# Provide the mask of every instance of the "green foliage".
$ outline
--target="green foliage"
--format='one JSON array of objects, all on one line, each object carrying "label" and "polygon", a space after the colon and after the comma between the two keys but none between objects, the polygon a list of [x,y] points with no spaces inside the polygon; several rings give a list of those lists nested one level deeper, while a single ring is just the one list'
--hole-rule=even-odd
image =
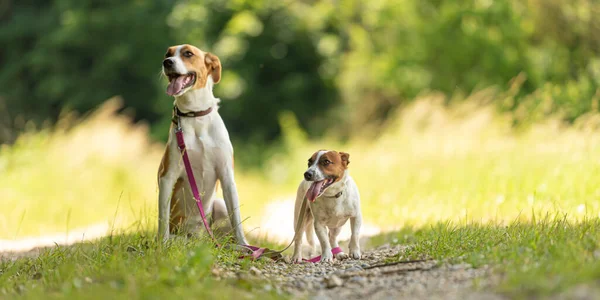
[{"label": "green foliage", "polygon": [[[64,1],[49,2],[32,1],[13,3],[7,19],[0,32],[0,44],[11,45],[0,50],[2,64],[7,66],[0,71],[0,97],[7,100],[7,109],[16,120],[18,115],[39,122],[47,118],[54,120],[66,108],[86,113],[113,95],[122,95],[127,107],[133,109],[138,120],[142,119],[154,124],[153,135],[165,138],[171,103],[163,92],[165,83],[159,79],[160,61],[167,46],[179,43],[190,43],[218,54],[222,59],[225,75],[215,94],[224,100],[223,115],[234,137],[244,140],[264,141],[273,139],[279,132],[277,121],[279,110],[290,110],[296,112],[305,128],[322,129],[327,120],[321,119],[337,98],[331,76],[320,76],[321,59],[310,38],[310,34],[297,17],[277,2],[259,3],[239,1],[225,4],[221,1],[181,1],[173,8],[173,1],[128,2],[114,1]],[[23,128],[24,122],[13,126]]]},{"label": "green foliage", "polygon": [[[302,126],[317,135],[329,122],[323,118],[328,110],[337,100],[332,77],[320,72],[323,61],[311,39],[311,33],[301,20],[301,16],[294,15],[281,1],[237,1],[197,0],[186,2],[181,2],[174,10],[169,20],[174,29],[179,33],[182,40],[218,54],[226,73],[222,82],[216,86],[215,94],[223,100],[221,111],[229,130],[235,133],[235,137],[244,141],[259,141],[270,140],[279,135],[278,114],[285,110],[293,111],[297,115]],[[204,29],[201,31],[186,29],[191,27]]]},{"label": "green foliage", "polygon": [[[495,86],[503,90],[511,87],[511,80],[521,74],[526,78],[515,97],[510,97],[511,101],[498,103],[502,109],[517,110],[522,107],[528,115],[541,110],[544,114],[562,112],[569,121],[593,108],[594,96],[600,83],[598,35],[594,28],[599,28],[600,22],[590,17],[590,13],[600,11],[600,4],[587,1],[551,1],[519,0],[511,1],[430,0],[426,1],[374,1],[369,9],[356,9],[361,21],[347,31],[351,39],[349,53],[351,57],[345,64],[341,85],[347,102],[355,106],[365,107],[356,118],[359,123],[366,123],[372,118],[386,117],[388,111],[415,97],[419,93],[429,90],[443,91],[446,95],[471,93],[475,90]],[[365,98],[374,102],[364,103]],[[364,118],[365,111],[370,113]]]},{"label": "green foliage", "polygon": [[[27,0],[23,1],[13,1],[7,17],[0,28],[0,44],[4,45],[0,51],[0,63],[4,66],[0,71],[0,97],[7,99],[7,110],[15,116],[20,113],[28,120],[42,121],[48,118],[55,120],[66,107],[81,112],[90,111],[109,98],[119,94],[123,97],[127,106],[134,109],[138,118],[154,122],[165,113],[159,104],[168,100],[159,90],[160,59],[167,45],[173,43],[169,29],[165,24],[165,20],[172,7],[172,1],[165,0],[155,1],[82,1],[76,0],[46,1]],[[20,128],[24,124],[14,124]]]},{"label": "green foliage", "polygon": [[587,0],[507,0],[497,1],[475,0],[274,1],[222,1],[212,0],[131,2],[66,0],[50,2],[28,0],[12,1],[0,32],[0,42],[6,46],[0,49],[0,95],[16,123],[9,126],[21,128],[25,125],[17,116],[40,121],[49,117],[54,119],[64,107],[86,112],[111,96],[121,95],[138,120],[149,121],[154,137],[165,138],[171,102],[163,93],[165,83],[159,79],[159,60],[167,46],[177,43],[192,43],[221,57],[225,75],[214,93],[223,100],[221,111],[235,141],[261,145],[281,135],[277,120],[282,112],[291,111],[311,137],[332,129],[347,135],[366,124],[389,119],[392,111],[426,91],[440,91],[453,100],[491,86],[508,93],[496,101],[498,108],[516,112],[518,123],[559,113],[570,122],[586,112],[597,110],[600,75],[600,21],[592,16],[600,14],[600,3]]}]

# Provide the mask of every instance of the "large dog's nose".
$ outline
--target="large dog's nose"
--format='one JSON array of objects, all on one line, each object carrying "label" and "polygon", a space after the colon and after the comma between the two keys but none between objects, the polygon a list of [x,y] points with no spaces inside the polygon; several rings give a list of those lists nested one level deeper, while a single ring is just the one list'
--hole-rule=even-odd
[{"label": "large dog's nose", "polygon": [[310,172],[308,171],[304,173],[304,176],[305,180],[309,181],[312,180],[313,176],[314,175]]},{"label": "large dog's nose", "polygon": [[168,58],[163,61],[163,65],[165,68],[169,68],[173,66],[173,61],[170,59]]}]

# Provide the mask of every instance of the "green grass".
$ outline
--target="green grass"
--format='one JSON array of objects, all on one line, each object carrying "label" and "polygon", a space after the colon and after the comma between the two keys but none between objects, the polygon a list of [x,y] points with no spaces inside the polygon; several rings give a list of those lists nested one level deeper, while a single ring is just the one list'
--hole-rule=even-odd
[{"label": "green grass", "polygon": [[388,234],[375,238],[372,242],[376,244],[389,242],[409,246],[405,251],[390,261],[427,258],[453,263],[467,262],[477,268],[488,264],[500,278],[499,286],[492,289],[508,296],[520,298],[547,296],[561,292],[579,284],[595,286],[600,278],[600,222],[597,218],[576,223],[568,221],[564,216],[550,217],[546,215],[543,219],[527,223],[517,221],[507,225],[483,225],[479,223],[458,224],[450,222],[439,223],[418,229],[405,228],[401,231]]},{"label": "green grass", "polygon": [[131,234],[109,237],[93,243],[86,243],[69,247],[61,247],[45,250],[37,257],[0,262],[0,298],[5,299],[140,299],[159,299],[172,298],[195,299],[246,299],[257,297],[264,299],[277,299],[286,297],[264,282],[245,277],[237,280],[217,280],[211,274],[211,269],[217,259],[222,264],[240,264],[243,272],[251,265],[247,260],[238,260],[233,252],[212,247],[209,241],[176,239],[163,246],[157,245],[152,235]]}]

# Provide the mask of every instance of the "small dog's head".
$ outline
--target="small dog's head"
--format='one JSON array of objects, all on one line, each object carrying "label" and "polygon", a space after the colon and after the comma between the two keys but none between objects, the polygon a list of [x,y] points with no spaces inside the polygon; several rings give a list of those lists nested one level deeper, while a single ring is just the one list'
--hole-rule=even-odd
[{"label": "small dog's head", "polygon": [[342,179],[349,164],[349,153],[321,150],[314,153],[308,160],[308,169],[304,174],[305,181],[313,182],[312,183],[306,195],[309,200],[314,202],[316,198],[323,194],[331,185]]},{"label": "small dog's head", "polygon": [[191,45],[184,44],[184,45],[173,46],[168,48],[163,61],[163,73],[169,80],[169,84],[167,88],[167,94],[175,97],[180,96],[192,89],[200,89],[205,87],[211,76],[213,83],[219,83],[221,75],[221,66],[219,58],[215,55],[211,53],[205,52]]}]

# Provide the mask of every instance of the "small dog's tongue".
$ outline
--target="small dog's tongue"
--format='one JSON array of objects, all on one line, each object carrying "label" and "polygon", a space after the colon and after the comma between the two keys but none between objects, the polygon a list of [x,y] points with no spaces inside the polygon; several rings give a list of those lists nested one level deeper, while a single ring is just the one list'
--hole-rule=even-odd
[{"label": "small dog's tongue", "polygon": [[313,182],[311,185],[306,194],[307,198],[312,202],[314,202],[318,195],[325,181],[326,180],[321,180],[323,181]]},{"label": "small dog's tongue", "polygon": [[171,96],[173,96],[179,93],[182,89],[184,85],[184,82],[187,76],[180,76],[170,82],[167,88],[167,89],[166,93]]}]

